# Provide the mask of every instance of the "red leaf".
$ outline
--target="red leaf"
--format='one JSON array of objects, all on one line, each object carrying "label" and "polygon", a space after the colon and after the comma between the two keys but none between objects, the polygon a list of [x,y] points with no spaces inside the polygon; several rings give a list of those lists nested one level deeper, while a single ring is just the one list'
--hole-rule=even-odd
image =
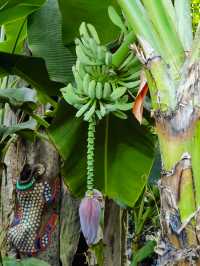
[{"label": "red leaf", "polygon": [[146,79],[143,72],[142,74],[141,72],[141,79],[140,88],[139,88],[137,96],[133,105],[132,112],[136,118],[139,122],[141,125],[143,114],[143,105],[144,99],[148,91],[148,87]]}]

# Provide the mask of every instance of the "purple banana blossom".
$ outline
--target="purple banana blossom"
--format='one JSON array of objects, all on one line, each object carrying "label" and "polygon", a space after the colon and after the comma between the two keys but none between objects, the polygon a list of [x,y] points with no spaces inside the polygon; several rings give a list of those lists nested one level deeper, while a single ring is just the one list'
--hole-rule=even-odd
[{"label": "purple banana blossom", "polygon": [[97,234],[99,225],[101,209],[101,204],[99,200],[94,196],[96,195],[91,196],[87,196],[87,194],[82,200],[79,208],[79,212],[81,227],[82,231],[88,245],[94,244],[95,241],[97,237]]}]

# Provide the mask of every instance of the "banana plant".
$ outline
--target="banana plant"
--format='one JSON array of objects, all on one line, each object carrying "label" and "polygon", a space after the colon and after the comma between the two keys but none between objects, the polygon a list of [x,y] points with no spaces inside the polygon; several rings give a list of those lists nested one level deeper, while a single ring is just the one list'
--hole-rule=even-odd
[{"label": "banana plant", "polygon": [[[199,252],[200,230],[200,217],[199,213],[200,207],[200,170],[199,166],[200,154],[200,126],[199,122],[200,100],[200,23],[194,34],[192,29],[191,6],[191,0],[177,0],[173,1],[169,0],[117,0],[125,16],[131,26],[137,37],[138,43],[134,48],[135,52],[142,63],[151,98],[152,114],[155,121],[155,129],[159,140],[159,144],[162,160],[162,166],[161,177],[159,183],[161,202],[161,212],[160,217],[162,228],[161,236],[156,249],[159,256],[159,265],[200,265]],[[137,100],[136,98],[134,114],[138,111]]]}]

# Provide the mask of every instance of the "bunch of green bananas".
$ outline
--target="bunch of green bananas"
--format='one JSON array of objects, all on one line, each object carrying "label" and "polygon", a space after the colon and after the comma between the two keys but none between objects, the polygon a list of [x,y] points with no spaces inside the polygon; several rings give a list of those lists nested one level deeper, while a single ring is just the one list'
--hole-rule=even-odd
[{"label": "bunch of green bananas", "polygon": [[112,65],[112,55],[106,46],[101,45],[98,35],[95,29],[91,24],[87,24],[83,22],[80,27],[80,39],[75,40],[76,46],[77,61],[75,66],[73,66],[73,73],[75,80],[75,85],[70,84],[61,90],[64,98],[67,102],[79,110],[75,113],[77,117],[83,116],[84,120],[88,121],[95,116],[101,119],[106,115],[111,112],[115,115],[121,118],[126,118],[126,114],[123,112],[128,110],[132,107],[132,103],[128,102],[129,98],[128,91],[138,87],[139,83],[139,72],[140,66],[138,66],[138,61],[131,52],[121,65],[117,68]]}]

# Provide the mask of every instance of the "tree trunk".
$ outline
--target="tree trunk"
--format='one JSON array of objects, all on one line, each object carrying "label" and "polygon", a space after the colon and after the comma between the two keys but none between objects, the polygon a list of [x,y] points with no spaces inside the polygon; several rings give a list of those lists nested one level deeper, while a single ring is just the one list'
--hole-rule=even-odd
[{"label": "tree trunk", "polygon": [[123,266],[127,265],[127,230],[127,210],[121,208],[115,203],[111,200],[107,199],[106,202],[105,208],[104,231],[104,236],[103,241],[105,246],[104,249],[104,265],[107,266]]},{"label": "tree trunk", "polygon": [[162,162],[163,170],[161,176],[161,180],[159,184],[161,200],[161,217],[162,233],[161,242],[158,248],[158,252],[161,256],[159,261],[161,265],[200,265],[200,248],[199,244],[200,238],[200,230],[199,232],[200,220],[199,210],[200,204],[200,156],[199,139],[200,135],[199,118],[199,108],[195,106],[194,102],[198,99],[198,103],[200,98],[200,85],[199,81],[200,75],[200,64],[196,63],[188,68],[185,84],[190,84],[190,86],[182,95],[175,112],[166,114],[158,111],[155,115],[156,121],[156,127],[159,139],[162,158]]}]

